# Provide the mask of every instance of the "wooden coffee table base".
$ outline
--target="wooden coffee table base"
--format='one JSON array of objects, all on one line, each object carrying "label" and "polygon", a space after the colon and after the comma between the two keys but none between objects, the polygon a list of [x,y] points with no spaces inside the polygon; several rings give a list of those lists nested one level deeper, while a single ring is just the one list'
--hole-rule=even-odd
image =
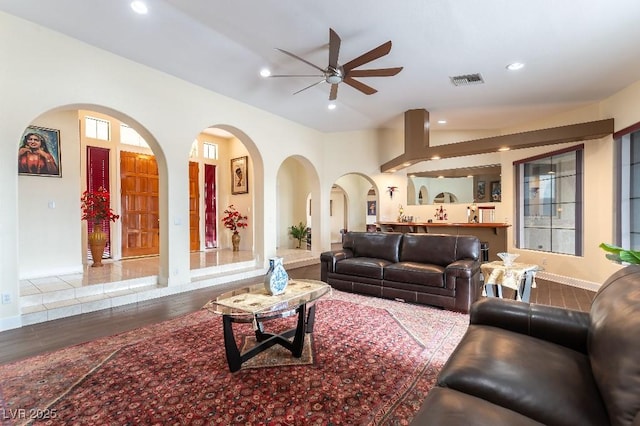
[{"label": "wooden coffee table base", "polygon": [[[230,371],[233,372],[240,370],[242,364],[272,346],[278,344],[289,350],[295,358],[300,358],[303,350],[305,333],[312,333],[315,319],[315,304],[311,305],[308,310],[305,303],[292,311],[282,312],[269,316],[251,316],[223,315],[223,327],[225,350]],[[232,325],[234,322],[241,323],[256,322],[255,334],[258,344],[241,355],[234,336]],[[279,318],[283,318],[294,314],[298,313],[297,327],[278,334],[269,333],[264,331],[263,322]],[[288,340],[293,336],[293,341]]]}]

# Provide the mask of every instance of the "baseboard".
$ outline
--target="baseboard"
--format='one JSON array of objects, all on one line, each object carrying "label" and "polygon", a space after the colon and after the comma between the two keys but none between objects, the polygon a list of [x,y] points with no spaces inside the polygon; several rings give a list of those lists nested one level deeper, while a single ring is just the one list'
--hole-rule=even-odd
[{"label": "baseboard", "polygon": [[8,317],[4,318],[0,318],[0,332],[4,331],[18,328],[22,327],[22,320],[20,315],[16,316]]},{"label": "baseboard", "polygon": [[536,273],[536,277],[541,279],[575,287],[592,291],[596,292],[600,288],[601,284],[571,277],[568,277],[551,273],[541,271]]}]

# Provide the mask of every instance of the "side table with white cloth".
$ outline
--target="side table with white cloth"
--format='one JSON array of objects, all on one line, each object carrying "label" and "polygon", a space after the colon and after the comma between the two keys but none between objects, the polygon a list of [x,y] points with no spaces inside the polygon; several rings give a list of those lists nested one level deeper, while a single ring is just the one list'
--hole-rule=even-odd
[{"label": "side table with white cloth", "polygon": [[490,297],[496,297],[496,289],[497,291],[497,297],[502,297],[502,287],[506,287],[515,290],[516,300],[520,300],[526,302],[530,301],[531,288],[536,288],[535,279],[535,273],[542,269],[536,264],[514,263],[507,267],[502,260],[481,264],[481,269],[484,279],[484,286],[483,295]]}]

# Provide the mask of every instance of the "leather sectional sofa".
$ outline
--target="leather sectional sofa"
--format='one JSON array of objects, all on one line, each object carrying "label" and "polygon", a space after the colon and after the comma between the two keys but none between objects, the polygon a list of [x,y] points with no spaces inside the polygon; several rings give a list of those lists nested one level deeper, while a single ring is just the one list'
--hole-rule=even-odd
[{"label": "leather sectional sofa", "polygon": [[453,235],[370,232],[347,232],[343,237],[343,246],[342,250],[321,253],[321,280],[340,290],[436,306],[467,313],[471,304],[481,295],[480,280],[480,243],[478,237],[462,235]]},{"label": "leather sectional sofa", "polygon": [[422,426],[434,425],[497,426],[528,425],[640,425],[640,265],[631,265],[613,274],[598,291],[588,313],[546,306],[493,298],[480,300],[472,306],[468,330],[439,374],[436,387],[432,389],[411,424]]}]

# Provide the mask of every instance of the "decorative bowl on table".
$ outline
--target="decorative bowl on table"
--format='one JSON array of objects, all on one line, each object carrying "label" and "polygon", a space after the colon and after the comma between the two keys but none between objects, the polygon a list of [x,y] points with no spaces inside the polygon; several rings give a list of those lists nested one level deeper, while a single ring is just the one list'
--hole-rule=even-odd
[{"label": "decorative bowl on table", "polygon": [[508,267],[512,266],[516,258],[519,257],[519,254],[503,252],[497,253],[497,254],[503,262],[504,266]]}]

